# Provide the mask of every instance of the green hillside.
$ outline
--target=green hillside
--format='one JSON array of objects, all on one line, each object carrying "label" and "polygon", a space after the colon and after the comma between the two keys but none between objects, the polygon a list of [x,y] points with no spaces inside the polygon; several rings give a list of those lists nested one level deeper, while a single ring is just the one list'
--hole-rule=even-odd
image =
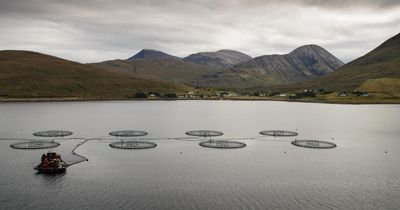
[{"label": "green hillside", "polygon": [[96,98],[124,98],[132,96],[138,91],[178,92],[184,92],[187,87],[182,85],[174,85],[148,80],[140,79],[101,69],[91,66],[78,63],[39,53],[26,51],[0,51],[0,97],[3,98]]},{"label": "green hillside", "polygon": [[220,88],[228,88],[240,86],[241,78],[236,75],[229,69],[214,65],[201,65],[180,60],[174,59],[131,59],[129,60],[113,60],[90,64],[89,65],[103,69],[125,74],[128,76],[132,76],[136,78],[148,79],[158,81],[183,84],[194,86]]},{"label": "green hillside", "polygon": [[306,86],[311,87],[315,87],[338,91],[343,90],[367,90],[371,92],[377,92],[398,91],[398,85],[400,82],[400,33],[385,42],[375,49],[363,56],[343,66],[334,72],[327,75],[319,79],[308,82]]}]

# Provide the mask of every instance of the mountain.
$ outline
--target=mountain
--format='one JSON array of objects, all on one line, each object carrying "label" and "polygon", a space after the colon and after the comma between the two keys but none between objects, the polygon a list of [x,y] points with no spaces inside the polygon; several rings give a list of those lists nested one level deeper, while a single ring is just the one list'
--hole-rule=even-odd
[{"label": "mountain", "polygon": [[14,51],[8,50],[6,51],[0,51],[0,97],[7,98],[39,98],[60,97],[83,98],[124,98],[132,96],[138,91],[150,90],[162,92],[171,91],[184,91],[184,87],[177,85],[172,85],[164,83],[134,78],[134,77],[97,68],[92,66],[70,61],[55,57],[39,53],[27,51]]},{"label": "mountain", "polygon": [[128,59],[128,60],[139,59],[173,59],[180,60],[180,58],[175,56],[170,55],[166,53],[160,51],[148,49],[144,49],[142,50],[133,56]]},{"label": "mountain", "polygon": [[187,62],[199,64],[204,65],[218,65],[224,67],[232,67],[233,65],[247,61],[251,59],[251,57],[243,53],[237,51],[231,50],[220,50],[216,52],[199,52],[201,53],[192,54],[184,58],[183,60]]},{"label": "mountain", "polygon": [[179,83],[194,86],[230,89],[238,89],[254,87],[264,87],[279,84],[285,84],[298,82],[320,77],[328,73],[333,71],[343,63],[324,49],[315,45],[308,45],[299,48],[286,55],[278,55],[262,56],[257,58],[251,59],[251,57],[239,52],[230,50],[222,50],[215,52],[210,52],[193,54],[181,60],[163,56],[165,59],[156,59],[158,56],[148,56],[154,59],[143,59],[113,60],[90,64],[96,67],[122,73],[139,78],[155,80],[166,82]]},{"label": "mountain", "polygon": [[400,93],[400,33],[399,33],[365,55],[341,67],[337,70],[317,80],[315,80],[305,83],[307,87],[316,87],[334,90],[352,90],[356,89],[374,92],[395,92]]},{"label": "mountain", "polygon": [[237,74],[249,79],[256,79],[259,86],[294,83],[302,81],[306,81],[311,79],[318,78],[334,71],[338,68],[343,65],[343,62],[338,59],[333,55],[321,47],[314,45],[305,45],[294,50],[288,54],[280,55],[268,55],[257,57],[246,62],[234,66],[233,69]]},{"label": "mountain", "polygon": [[194,86],[204,86],[208,87],[213,86],[212,78],[215,75],[222,74],[230,70],[214,65],[201,65],[187,62],[175,59],[133,59],[123,60],[119,59],[117,60],[113,60],[90,64],[90,65],[115,72],[121,73],[139,78],[162,81],[165,82],[186,84]]}]

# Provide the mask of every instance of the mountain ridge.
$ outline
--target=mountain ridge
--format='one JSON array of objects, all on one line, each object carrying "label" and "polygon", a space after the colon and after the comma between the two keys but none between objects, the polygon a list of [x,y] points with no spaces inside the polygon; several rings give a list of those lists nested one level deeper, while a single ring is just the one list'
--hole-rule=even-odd
[{"label": "mountain ridge", "polygon": [[[260,56],[253,59],[249,56],[240,52],[232,50],[221,50],[214,52],[207,52],[192,54],[182,59],[178,59],[166,57],[162,54],[163,60],[154,55],[148,59],[143,59],[113,60],[90,64],[97,67],[110,70],[117,72],[123,72],[138,78],[157,80],[165,82],[181,83],[197,87],[205,87],[229,89],[234,89],[247,88],[257,86],[266,86],[300,82],[319,77],[329,72],[333,71],[332,65],[341,65],[342,62],[325,50],[315,45],[307,45],[296,49],[286,55],[272,55]],[[319,54],[326,58],[327,62],[333,62],[326,65],[320,65],[320,63],[326,63]],[[266,69],[271,71],[267,72],[263,69],[267,65],[273,66]],[[302,64],[301,68],[293,68],[297,64]],[[285,62],[284,66],[276,69],[274,68],[280,65]],[[196,61],[197,58],[201,59]]]},{"label": "mountain ridge", "polygon": [[192,54],[182,59],[185,60],[183,61],[204,65],[218,65],[224,67],[231,67],[236,64],[250,60],[251,58],[250,56],[241,52],[233,50],[224,49],[213,52],[201,52]]},{"label": "mountain ridge", "polygon": [[175,85],[154,81],[139,79],[119,73],[111,72],[107,70],[101,69],[88,65],[79,63],[40,53],[28,51],[4,50],[0,52],[0,96],[10,98],[22,98],[65,97],[88,98],[125,98],[134,95],[136,91],[150,90],[164,92],[169,90],[174,91],[184,91],[184,87],[180,85]]},{"label": "mountain ridge", "polygon": [[265,78],[265,80],[271,80],[273,85],[274,84],[295,83],[320,77],[333,71],[340,67],[344,63],[328,52],[328,51],[317,45],[303,45],[286,54],[278,54],[258,56],[246,62],[238,64],[233,67],[233,70],[241,74],[248,72],[253,74],[258,77]]}]

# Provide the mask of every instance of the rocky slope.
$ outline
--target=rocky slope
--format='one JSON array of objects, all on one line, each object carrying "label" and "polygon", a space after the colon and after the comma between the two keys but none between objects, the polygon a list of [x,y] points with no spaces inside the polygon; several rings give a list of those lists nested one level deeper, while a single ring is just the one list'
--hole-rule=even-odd
[{"label": "rocky slope", "polygon": [[233,70],[240,75],[248,77],[248,75],[264,80],[272,84],[282,84],[293,83],[318,78],[332,72],[344,64],[341,61],[324,49],[316,45],[306,45],[293,50],[291,53],[283,55],[267,55],[258,57],[251,60],[234,66]]},{"label": "rocky slope", "polygon": [[334,70],[343,64],[341,61],[325,50],[315,45],[309,45],[298,48],[287,55],[271,55],[258,57],[253,59],[249,56],[236,51],[226,50],[222,50],[215,52],[210,52],[193,54],[183,59],[175,59],[178,57],[173,56],[157,51],[156,55],[146,56],[146,50],[141,51],[133,58],[126,60],[115,60],[92,64],[97,67],[118,72],[122,72],[135,77],[139,78],[155,80],[166,82],[179,83],[195,86],[231,89],[237,89],[253,87],[263,87],[280,84],[294,83],[320,77]]},{"label": "rocky slope", "polygon": [[240,63],[245,62],[251,59],[251,57],[243,53],[237,51],[231,50],[218,50],[220,51],[212,52],[199,52],[201,53],[192,54],[182,59],[185,60],[183,61],[204,65],[216,65],[224,67],[231,67],[236,64]]}]

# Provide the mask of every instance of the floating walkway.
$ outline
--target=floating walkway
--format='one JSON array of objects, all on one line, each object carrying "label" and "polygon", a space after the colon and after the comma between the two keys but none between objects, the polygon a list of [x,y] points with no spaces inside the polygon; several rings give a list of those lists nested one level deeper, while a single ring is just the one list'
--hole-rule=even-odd
[{"label": "floating walkway", "polygon": [[293,131],[277,130],[268,130],[259,132],[261,135],[269,136],[280,137],[290,137],[297,136],[298,134],[298,133]]},{"label": "floating walkway", "polygon": [[331,149],[336,147],[337,145],[331,142],[326,141],[314,140],[309,140],[303,139],[305,140],[295,140],[291,142],[294,145],[300,147],[310,148],[315,149]]},{"label": "floating walkway", "polygon": [[223,134],[223,132],[210,130],[192,130],[194,131],[189,131],[185,132],[185,134],[190,136],[205,137],[205,138],[209,137],[213,137],[222,136]]},{"label": "floating walkway", "polygon": [[126,141],[120,140],[122,141],[116,142],[109,144],[110,147],[118,149],[148,149],[156,147],[157,145],[156,143],[143,141]]},{"label": "floating walkway", "polygon": [[113,131],[109,133],[110,136],[121,137],[134,137],[145,136],[149,134],[145,131],[133,130],[122,130],[120,131]]},{"label": "floating walkway", "polygon": [[204,147],[220,149],[236,149],[245,147],[246,145],[245,143],[236,141],[232,141],[216,140],[211,140],[209,141],[204,141],[199,143],[200,146]]},{"label": "floating walkway", "polygon": [[11,144],[10,147],[16,149],[35,150],[39,149],[43,149],[54,148],[60,146],[60,143],[54,141],[38,140],[31,140],[33,141],[20,142]]},{"label": "floating walkway", "polygon": [[34,136],[43,137],[62,137],[69,136],[73,134],[73,132],[64,130],[49,130],[45,131],[41,131],[33,133]]}]

